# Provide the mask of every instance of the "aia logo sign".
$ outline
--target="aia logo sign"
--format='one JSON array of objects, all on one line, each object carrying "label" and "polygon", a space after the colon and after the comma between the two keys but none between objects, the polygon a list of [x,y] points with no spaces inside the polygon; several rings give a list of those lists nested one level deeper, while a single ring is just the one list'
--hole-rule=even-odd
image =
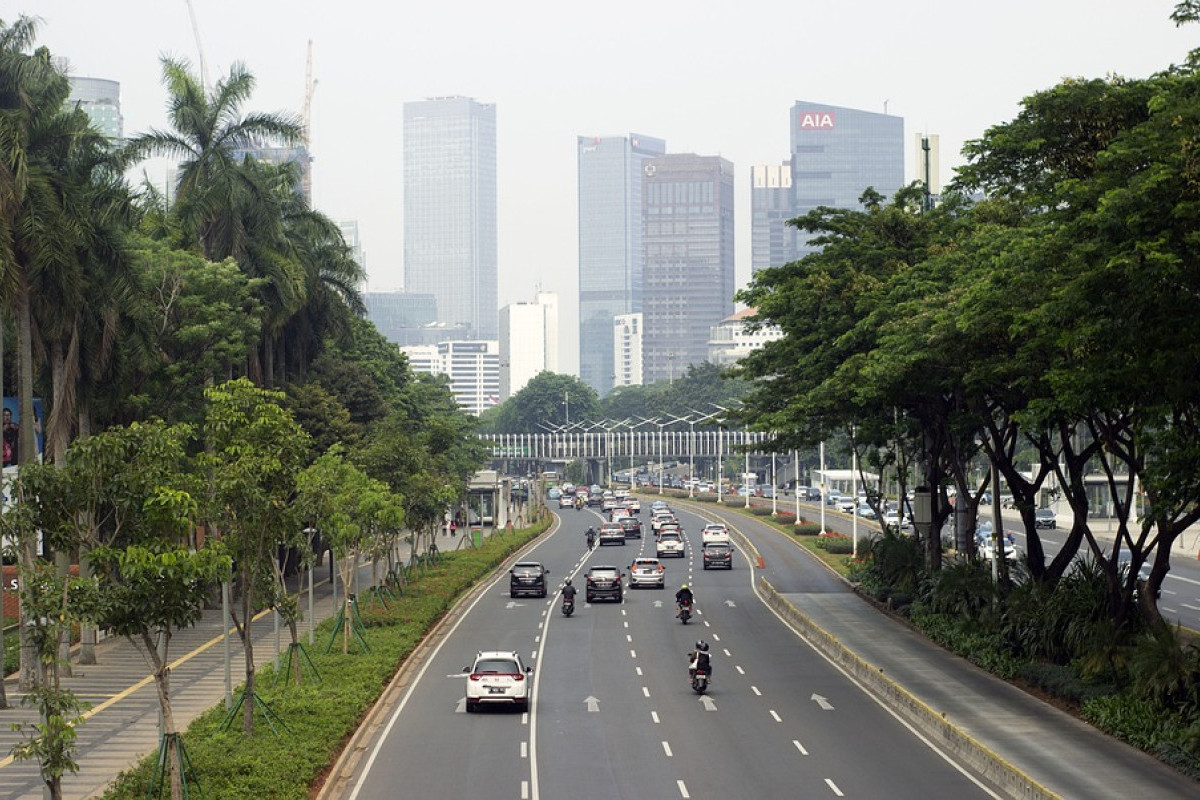
[{"label": "aia logo sign", "polygon": [[835,129],[834,116],[833,112],[818,111],[800,111],[798,114],[800,128],[809,130],[820,129]]}]

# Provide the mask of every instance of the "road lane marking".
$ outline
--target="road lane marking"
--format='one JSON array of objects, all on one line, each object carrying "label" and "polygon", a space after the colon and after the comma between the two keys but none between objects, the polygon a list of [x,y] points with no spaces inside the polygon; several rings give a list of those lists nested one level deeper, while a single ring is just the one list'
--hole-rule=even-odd
[{"label": "road lane marking", "polygon": [[635,668],[635,672],[639,677],[643,675],[643,672],[640,666],[636,667]]},{"label": "road lane marking", "polygon": [[678,780],[677,785],[679,789],[681,797],[686,799],[691,797],[683,780]]},{"label": "road lane marking", "polygon": [[631,643],[632,641],[632,636],[629,634],[626,635],[627,642]]},{"label": "road lane marking", "polygon": [[648,687],[644,686],[643,685],[642,689],[644,697],[650,697],[650,693]]},{"label": "road lane marking", "polygon": [[636,651],[632,649],[630,651],[630,656],[635,659],[637,658]]},{"label": "road lane marking", "polygon": [[712,639],[713,637],[714,641],[720,641],[720,639],[719,635],[715,634],[713,634]]},{"label": "road lane marking", "polygon": [[667,741],[664,741],[661,743],[666,756],[669,757],[673,757],[673,754],[669,744]]},{"label": "road lane marking", "polygon": [[522,741],[520,748],[520,756],[523,760],[528,758],[528,741]]},{"label": "road lane marking", "polygon": [[837,797],[843,797],[844,795],[842,792],[833,781],[834,780],[828,778],[824,781],[830,788],[834,793]]},{"label": "road lane marking", "polygon": [[807,756],[809,755],[808,751],[806,750],[798,740],[793,740],[793,744],[798,750],[802,755]]},{"label": "road lane marking", "polygon": [[529,800],[529,781],[525,780],[521,780],[521,800]]},{"label": "road lane marking", "polygon": [[732,656],[731,652],[726,648],[722,648],[724,653],[727,657],[731,657]]},{"label": "road lane marking", "polygon": [[739,674],[744,675],[746,674],[742,667],[739,665],[735,665],[735,669]]},{"label": "road lane marking", "polygon": [[771,709],[769,712],[773,719],[777,722],[781,723],[782,721],[781,717],[777,713],[775,710]]},{"label": "road lane marking", "polygon": [[654,724],[660,724],[661,721],[656,711],[652,711],[651,714],[652,720]]},{"label": "road lane marking", "polygon": [[761,692],[757,687],[752,685],[751,688],[752,692],[757,696],[762,696]]}]

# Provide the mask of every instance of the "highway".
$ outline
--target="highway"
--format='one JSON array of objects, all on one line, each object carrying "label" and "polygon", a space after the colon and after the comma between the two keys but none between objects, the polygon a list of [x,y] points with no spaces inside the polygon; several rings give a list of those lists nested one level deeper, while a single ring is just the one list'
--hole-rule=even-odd
[{"label": "highway", "polygon": [[[636,555],[655,555],[648,523],[643,539],[587,552],[583,531],[601,520],[594,511],[562,511],[562,523],[520,558],[543,561],[550,568],[551,597],[509,599],[505,571],[483,589],[405,685],[389,717],[363,749],[348,797],[360,800],[397,797],[511,798],[515,800],[684,798],[997,797],[998,793],[940,752],[816,652],[759,600],[754,581],[762,573],[782,592],[848,592],[845,585],[781,537],[758,537],[768,568],[759,572],[740,549],[732,571],[703,571],[698,556],[700,516],[678,508],[689,545],[685,558],[667,560],[667,590],[627,590],[622,603],[584,604],[583,573],[592,564],[612,564],[625,570]],[[529,714],[500,708],[465,714],[463,670],[477,650],[517,650],[533,668],[533,706]],[[686,655],[698,637],[710,642],[715,678],[707,695],[698,696],[688,687]],[[696,590],[697,614],[687,626],[674,619],[673,591],[686,580]],[[563,618],[555,591],[567,575],[581,588],[575,616]]]}]

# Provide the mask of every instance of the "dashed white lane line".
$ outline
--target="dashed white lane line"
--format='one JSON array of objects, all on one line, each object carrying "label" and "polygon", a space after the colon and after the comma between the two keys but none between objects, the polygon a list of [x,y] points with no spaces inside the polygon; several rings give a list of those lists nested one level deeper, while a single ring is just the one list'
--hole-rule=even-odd
[{"label": "dashed white lane line", "polygon": [[652,711],[651,714],[652,720],[654,724],[660,724],[661,721],[656,711]]},{"label": "dashed white lane line", "polygon": [[724,653],[727,657],[731,657],[732,656],[731,652],[726,648],[722,648]]},{"label": "dashed white lane line", "polygon": [[643,675],[643,672],[640,666],[639,667],[635,667],[635,672],[639,677]]},{"label": "dashed white lane line", "polygon": [[528,741],[522,741],[520,747],[520,756],[523,760],[528,758]]},{"label": "dashed white lane line", "polygon": [[631,634],[627,634],[626,636],[627,642],[632,642],[632,638]]},{"label": "dashed white lane line", "polygon": [[673,753],[669,744],[667,741],[662,741],[662,745],[664,752],[667,757],[673,757]]},{"label": "dashed white lane line", "polygon": [[825,781],[826,783],[837,797],[843,797],[844,795],[842,792],[832,780],[827,778]]},{"label": "dashed white lane line", "polygon": [[691,797],[687,789],[686,785],[683,780],[678,780],[677,785],[679,789],[681,797],[686,799]]},{"label": "dashed white lane line", "polygon": [[716,634],[713,634],[712,637],[714,641],[720,641],[720,636]]},{"label": "dashed white lane line", "polygon": [[636,651],[632,649],[630,651],[630,656],[635,659],[637,658]]},{"label": "dashed white lane line", "polygon": [[802,755],[806,756],[810,754],[809,753],[798,740],[793,740],[794,745]]},{"label": "dashed white lane line", "polygon": [[746,674],[742,667],[739,665],[735,665],[735,669],[739,674],[744,675]]},{"label": "dashed white lane line", "polygon": [[757,696],[762,696],[761,692],[757,687],[752,685],[751,688],[752,692]]},{"label": "dashed white lane line", "polygon": [[773,719],[777,722],[782,722],[781,718],[774,709],[768,711]]},{"label": "dashed white lane line", "polygon": [[521,780],[521,800],[528,800],[529,796],[529,781],[525,780]]},{"label": "dashed white lane line", "polygon": [[644,686],[643,685],[642,689],[644,697],[650,697],[650,693],[648,687]]}]

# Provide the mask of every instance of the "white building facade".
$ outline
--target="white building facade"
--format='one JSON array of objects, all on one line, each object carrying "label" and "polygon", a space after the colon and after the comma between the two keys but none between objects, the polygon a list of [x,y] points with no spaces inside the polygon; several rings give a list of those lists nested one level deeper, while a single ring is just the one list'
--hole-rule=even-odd
[{"label": "white building facade", "polygon": [[719,324],[711,328],[708,343],[708,360],[719,367],[728,367],[740,361],[744,356],[771,341],[782,339],[784,334],[778,326],[767,325],[751,331],[746,320],[756,314],[756,309],[748,308],[726,318]]},{"label": "white building facade", "polygon": [[499,403],[499,373],[500,369],[499,342],[495,340],[458,340],[442,342],[435,345],[401,347],[400,351],[406,355],[414,372],[448,376],[452,392],[458,405],[469,413],[477,415]]},{"label": "white building facade", "polygon": [[617,314],[613,320],[613,360],[614,370],[613,383],[614,387],[638,385],[643,385],[642,349],[643,341],[643,319],[641,313]]},{"label": "white building facade", "polygon": [[501,403],[521,390],[535,377],[543,371],[558,372],[558,294],[551,292],[539,292],[534,303],[515,303],[500,309],[500,364],[499,395]]}]

